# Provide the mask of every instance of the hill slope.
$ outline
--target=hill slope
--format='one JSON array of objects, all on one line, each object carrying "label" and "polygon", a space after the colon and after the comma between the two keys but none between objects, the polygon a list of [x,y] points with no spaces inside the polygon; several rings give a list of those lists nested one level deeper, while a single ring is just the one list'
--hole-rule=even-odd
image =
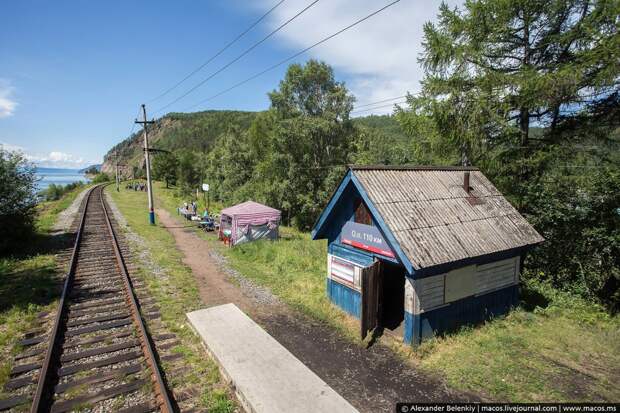
[{"label": "hill slope", "polygon": [[[170,113],[156,120],[155,124],[149,127],[149,143],[152,148],[174,151],[182,149],[204,152],[209,151],[217,137],[234,127],[240,130],[247,130],[258,112],[230,111],[205,111],[187,114],[181,113]],[[123,175],[130,175],[134,166],[141,167],[143,163],[143,135],[141,131],[135,133],[110,149],[104,157],[103,172],[113,173],[117,153]]]},{"label": "hill slope", "polygon": [[[209,152],[217,138],[231,129],[235,129],[242,132],[248,129],[259,112],[231,111],[210,111],[191,113],[170,113],[159,119],[149,129],[149,138],[150,146],[154,148],[175,151],[183,149],[200,152]],[[117,151],[122,175],[130,176],[134,167],[143,167],[143,135],[141,131],[135,133],[112,148],[104,157],[103,172],[114,173],[114,167]],[[394,118],[386,115],[380,116],[373,115],[354,119],[355,124],[367,130],[373,131],[375,135],[388,138],[393,142],[402,142],[408,139]]]}]

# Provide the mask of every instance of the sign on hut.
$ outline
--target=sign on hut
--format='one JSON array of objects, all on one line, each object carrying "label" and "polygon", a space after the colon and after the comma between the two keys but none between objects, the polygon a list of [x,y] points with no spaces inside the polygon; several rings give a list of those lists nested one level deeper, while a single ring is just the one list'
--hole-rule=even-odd
[{"label": "sign on hut", "polygon": [[273,240],[278,238],[278,230],[281,217],[281,211],[253,201],[247,201],[222,210],[220,214],[220,219],[219,238],[223,240],[232,246],[260,239],[271,239]]},{"label": "sign on hut", "polygon": [[403,337],[406,343],[418,344],[425,338],[506,312],[517,303],[520,266],[527,249],[544,240],[477,168],[453,167],[408,167],[366,166],[349,169],[312,230],[313,239],[328,239],[327,294],[333,303],[360,320],[362,339],[370,331],[378,327]]}]

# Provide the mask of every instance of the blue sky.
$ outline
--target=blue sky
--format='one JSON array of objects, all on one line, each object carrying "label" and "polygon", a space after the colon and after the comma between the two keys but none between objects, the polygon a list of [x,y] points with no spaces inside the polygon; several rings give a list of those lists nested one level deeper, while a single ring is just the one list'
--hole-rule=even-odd
[{"label": "blue sky", "polygon": [[[0,21],[0,142],[5,148],[22,150],[32,161],[42,166],[77,167],[100,161],[110,147],[128,136],[140,103],[146,103],[150,112],[155,111],[225,64],[311,2],[307,0],[286,0],[270,16],[217,59],[168,95],[154,102],[148,102],[188,74],[275,4],[277,0],[231,1],[60,1],[56,2],[22,0],[3,3]],[[434,19],[439,1],[402,0],[398,4],[296,60],[302,62],[313,56],[333,65],[337,78],[346,82],[360,105],[417,91],[422,74],[416,60],[421,49],[422,23]],[[171,107],[166,111],[185,111],[200,101],[306,47],[390,2],[386,0],[321,0],[301,16],[238,62]],[[284,66],[193,110],[218,109],[261,110],[268,107],[267,92],[275,88],[286,70]],[[382,108],[373,112],[384,113],[391,108]]]}]

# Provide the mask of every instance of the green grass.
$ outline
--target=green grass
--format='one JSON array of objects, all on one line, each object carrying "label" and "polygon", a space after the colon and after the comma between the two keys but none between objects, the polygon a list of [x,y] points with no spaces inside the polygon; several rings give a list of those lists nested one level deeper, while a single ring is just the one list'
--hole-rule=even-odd
[{"label": "green grass", "polygon": [[[163,321],[168,330],[176,334],[181,343],[173,350],[184,355],[185,364],[192,367],[189,376],[184,376],[181,383],[179,378],[169,377],[173,385],[181,385],[196,384],[202,389],[201,401],[210,412],[230,412],[234,410],[235,404],[222,380],[216,365],[205,353],[199,340],[188,326],[185,313],[201,308],[201,303],[196,282],[189,268],[182,263],[182,255],[176,248],[174,238],[164,227],[148,225],[146,193],[124,190],[117,192],[110,186],[107,190],[126,219],[130,228],[144,240],[153,262],[161,270],[156,274],[143,262],[140,267],[140,274],[150,292],[158,303]],[[140,246],[135,245],[131,247],[140,250]]]},{"label": "green grass", "polygon": [[[351,319],[330,303],[326,295],[325,271],[326,261],[326,241],[312,241],[308,233],[304,233],[290,227],[280,226],[281,239],[277,242],[261,241],[240,245],[234,248],[227,248],[212,235],[196,229],[196,234],[209,242],[211,247],[228,258],[231,267],[258,284],[269,288],[272,292],[289,305],[309,316],[329,324],[351,338],[358,334],[358,328],[351,323]],[[156,182],[154,188],[157,204],[165,209],[177,218],[176,208],[183,202],[183,198],[178,196],[175,189],[167,189],[160,183]],[[221,210],[222,204],[216,204],[215,211]],[[179,222],[187,223],[183,218],[178,217]]]},{"label": "green grass", "polygon": [[38,214],[36,226],[39,233],[46,233],[50,232],[58,216],[58,214],[68,208],[78,195],[84,190],[93,185],[84,185],[73,190],[65,194],[57,201],[43,202],[37,206]]},{"label": "green grass", "polygon": [[[479,394],[488,399],[518,402],[620,400],[620,317],[608,315],[601,307],[547,287],[531,283],[526,286],[525,303],[506,317],[498,318],[478,327],[469,327],[451,335],[426,342],[416,350],[386,338],[382,339],[408,362],[435,375],[439,374],[454,388]],[[307,233],[301,233],[291,228],[282,228],[282,239],[277,242],[261,241],[228,249],[203,232],[197,231],[200,236],[211,241],[211,246],[229,258],[230,265],[248,278],[270,289],[285,302],[314,318],[328,323],[356,341],[358,332],[357,327],[327,300],[325,290],[326,246],[324,241],[312,241]],[[175,216],[180,199],[174,192],[156,184],[156,195],[158,202]],[[530,304],[535,301],[532,297],[548,304],[536,307]]]},{"label": "green grass", "polygon": [[9,373],[13,364],[13,356],[22,350],[17,343],[23,336],[25,332],[33,329],[36,316],[39,312],[52,310],[56,307],[58,296],[60,292],[59,284],[55,277],[57,273],[57,266],[54,252],[62,241],[58,236],[52,236],[50,233],[59,213],[66,209],[76,197],[85,187],[67,193],[58,201],[44,202],[37,206],[36,235],[29,244],[23,246],[24,252],[21,256],[0,258],[0,395],[5,382],[9,379]]},{"label": "green grass", "polygon": [[451,384],[461,389],[478,392],[491,399],[500,400],[541,402],[564,401],[618,401],[620,397],[620,319],[609,315],[599,306],[535,283],[529,283],[523,288],[537,293],[548,300],[548,305],[528,311],[526,303],[505,317],[496,319],[478,328],[466,328],[457,333],[425,343],[414,356],[424,368],[441,372]]}]

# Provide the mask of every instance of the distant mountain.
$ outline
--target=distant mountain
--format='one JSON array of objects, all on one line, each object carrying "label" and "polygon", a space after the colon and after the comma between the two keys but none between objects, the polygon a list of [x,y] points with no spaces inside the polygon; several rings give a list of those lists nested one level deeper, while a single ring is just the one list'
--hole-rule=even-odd
[{"label": "distant mountain", "polygon": [[100,172],[102,168],[102,164],[94,164],[84,168],[77,171],[82,174],[89,172],[92,172],[93,170],[97,172]]}]

